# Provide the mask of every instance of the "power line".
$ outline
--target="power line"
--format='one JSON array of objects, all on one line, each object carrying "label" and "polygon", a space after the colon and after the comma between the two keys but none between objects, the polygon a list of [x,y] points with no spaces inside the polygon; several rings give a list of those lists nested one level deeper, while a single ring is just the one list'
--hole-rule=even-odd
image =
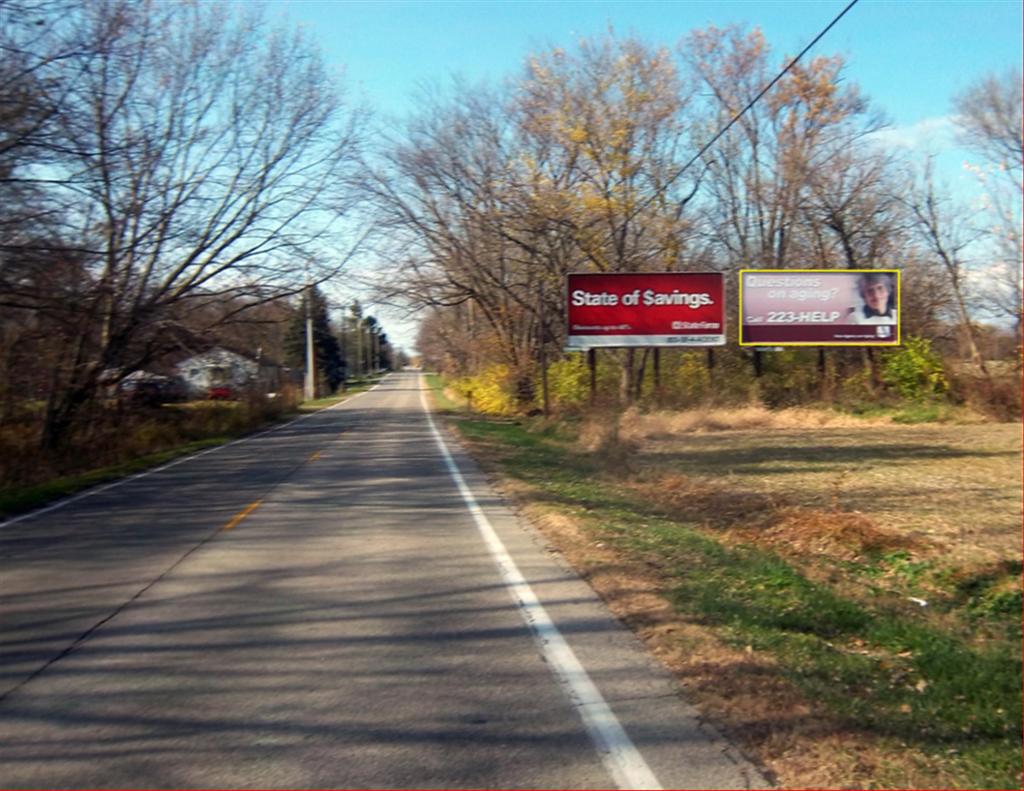
[{"label": "power line", "polygon": [[666,184],[673,183],[690,167],[696,162],[748,111],[795,66],[798,61],[824,37],[859,0],[852,0],[797,56],[795,56],[775,78],[759,92],[757,96],[753,99],[704,145],[696,155],[683,166]]}]

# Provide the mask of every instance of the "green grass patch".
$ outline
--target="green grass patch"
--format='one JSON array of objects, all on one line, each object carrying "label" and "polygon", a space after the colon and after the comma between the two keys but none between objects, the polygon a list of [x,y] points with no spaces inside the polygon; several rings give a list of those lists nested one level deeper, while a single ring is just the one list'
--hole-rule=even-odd
[{"label": "green grass patch", "polygon": [[[954,744],[963,751],[995,740],[1003,742],[1011,759],[1020,720],[1020,657],[1006,645],[990,644],[974,645],[956,632],[945,631],[911,615],[852,600],[808,579],[784,561],[756,548],[726,549],[696,545],[688,555],[677,553],[673,559],[672,600],[681,611],[726,630],[732,639],[772,653],[810,698],[822,701],[853,726],[915,742],[924,748],[945,749]],[[1003,782],[1010,782],[1020,762],[1007,760]],[[644,545],[643,535],[631,538]]]},{"label": "green grass patch", "polygon": [[192,441],[178,447],[150,454],[119,464],[92,470],[80,474],[65,476],[31,486],[0,490],[0,517],[9,517],[42,507],[58,499],[72,495],[93,487],[156,467],[178,458],[196,453],[207,448],[223,444],[235,438],[230,436],[221,436]]},{"label": "green grass patch", "polygon": [[297,410],[302,413],[318,411],[338,404],[359,393],[366,391],[378,383],[384,377],[380,376],[370,376],[348,380],[345,391],[303,402],[298,405]]},{"label": "green grass patch", "polygon": [[892,419],[894,423],[909,425],[925,423],[942,423],[954,421],[957,417],[955,408],[947,403],[914,403],[903,407],[894,413]]},{"label": "green grass patch", "polygon": [[313,412],[333,406],[346,400],[357,392],[368,389],[364,387],[359,390],[354,389],[343,394],[336,394],[302,402],[297,407],[297,411],[301,413]]},{"label": "green grass patch", "polygon": [[[658,568],[668,584],[666,594],[679,613],[716,631],[728,643],[772,654],[782,673],[839,724],[853,731],[880,735],[891,745],[907,745],[942,762],[965,786],[984,788],[1019,787],[1021,762],[1021,677],[1020,614],[1019,561],[965,576],[937,560],[923,560],[904,550],[891,551],[859,564],[847,564],[844,580],[829,581],[836,564],[821,562],[826,573],[809,575],[814,565],[799,566],[762,546],[725,541],[712,529],[661,515],[594,455],[579,451],[566,428],[523,421],[500,421],[461,415],[451,423],[507,475],[531,486],[531,498],[577,516],[598,540],[611,543],[632,560],[643,560]],[[946,591],[940,601],[923,608],[907,600],[906,592],[925,585]],[[863,586],[838,585],[852,579]]]},{"label": "green grass patch", "polygon": [[835,411],[863,418],[867,420],[886,418],[897,424],[906,425],[913,425],[933,423],[945,424],[956,423],[977,423],[980,417],[970,409],[944,401],[924,401],[907,401],[896,404],[889,404],[869,402],[858,403],[848,407],[834,407]]},{"label": "green grass patch", "polygon": [[452,414],[465,411],[465,404],[457,402],[451,398],[446,391],[444,380],[441,376],[435,373],[426,373],[425,377],[428,385],[432,391],[435,407],[439,412],[446,414]]}]

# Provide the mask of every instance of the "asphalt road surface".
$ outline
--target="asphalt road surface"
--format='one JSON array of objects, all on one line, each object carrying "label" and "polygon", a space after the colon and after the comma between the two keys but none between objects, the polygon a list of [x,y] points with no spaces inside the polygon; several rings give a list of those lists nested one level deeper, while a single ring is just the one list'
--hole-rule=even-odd
[{"label": "asphalt road surface", "polygon": [[765,788],[764,778],[682,700],[669,677],[593,595],[494,494],[479,471],[427,414],[420,374],[404,371],[342,404],[0,526],[0,785],[4,788]]}]

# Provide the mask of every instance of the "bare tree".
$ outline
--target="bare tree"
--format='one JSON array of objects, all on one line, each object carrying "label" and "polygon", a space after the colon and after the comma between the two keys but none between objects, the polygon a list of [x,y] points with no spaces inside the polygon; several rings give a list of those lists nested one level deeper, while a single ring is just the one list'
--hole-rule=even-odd
[{"label": "bare tree", "polygon": [[[552,261],[565,261],[563,242],[568,239],[576,247],[577,269],[613,272],[636,271],[678,271],[692,267],[690,252],[694,233],[691,212],[686,211],[699,186],[699,170],[684,174],[678,164],[688,146],[690,92],[680,79],[670,51],[630,38],[620,39],[611,34],[581,42],[574,53],[557,49],[528,58],[523,76],[516,83],[516,106],[534,187],[533,228],[543,229],[541,238],[548,242],[544,255]],[[636,396],[643,371],[636,372],[635,349],[625,350],[619,396],[627,402]],[[565,271],[554,270],[557,279],[547,287],[549,293],[560,294]]]},{"label": "bare tree", "polygon": [[497,360],[509,365],[524,388],[528,390],[534,359],[538,261],[531,257],[520,242],[522,230],[518,217],[509,211],[509,187],[521,179],[514,132],[500,94],[459,84],[451,97],[431,97],[404,131],[404,139],[395,142],[383,153],[384,167],[374,175],[371,185],[379,211],[381,227],[400,257],[389,279],[391,294],[404,295],[405,301],[422,307],[453,308],[470,302],[480,325],[495,342]]},{"label": "bare tree", "polygon": [[[817,179],[817,198],[828,195],[827,174],[839,176],[841,154],[875,128],[879,121],[868,113],[868,105],[855,86],[842,82],[843,61],[840,57],[818,57],[806,65],[796,65],[763,98],[752,106],[706,156],[705,231],[724,267],[757,266],[785,268],[814,248],[814,239],[800,237],[808,231],[802,224],[808,204],[813,202],[812,186]],[[695,81],[708,95],[705,127],[698,133],[707,138],[751,103],[775,76],[769,47],[759,29],[748,32],[735,26],[695,31],[680,43],[679,50]],[[841,198],[832,195],[830,208],[819,204],[818,215],[829,214],[838,221]],[[847,200],[864,192],[847,183],[844,187]]]},{"label": "bare tree", "polygon": [[941,196],[935,185],[933,161],[929,158],[919,179],[907,196],[903,200],[912,215],[917,236],[925,247],[944,269],[949,287],[952,294],[960,326],[968,345],[971,361],[988,380],[989,372],[977,345],[977,335],[970,316],[968,283],[969,263],[968,254],[981,236],[969,213],[953,205],[950,199]]},{"label": "bare tree", "polygon": [[528,57],[524,72],[496,92],[458,86],[451,99],[431,100],[387,156],[391,168],[375,181],[375,189],[391,225],[409,240],[402,277],[414,298],[436,306],[472,303],[473,312],[494,336],[500,361],[513,368],[520,397],[529,400],[539,352],[560,337],[564,307],[560,295],[566,272],[576,269],[607,271],[679,269],[682,265],[688,229],[681,215],[688,195],[679,190],[693,181],[678,180],[677,151],[683,140],[683,93],[668,53],[609,35],[598,40],[584,40],[573,54],[555,50]]},{"label": "bare tree", "polygon": [[[702,218],[701,229],[711,258],[721,270],[734,273],[742,267],[783,268],[846,260],[859,255],[870,233],[862,215],[870,194],[866,182],[837,184],[835,179],[844,178],[840,161],[850,146],[860,146],[865,135],[879,124],[855,85],[843,81],[844,61],[839,57],[818,57],[805,64],[796,64],[764,94],[778,73],[762,31],[732,26],[695,31],[681,41],[678,49],[691,77],[705,95],[703,128],[698,129],[700,145],[738,117],[731,129],[704,156],[707,171],[700,203]],[[750,358],[756,375],[761,375],[761,353],[755,349]],[[836,257],[834,241],[840,242],[841,255]]]},{"label": "bare tree", "polygon": [[960,143],[980,156],[984,164],[976,169],[987,194],[989,220],[986,229],[997,259],[990,268],[987,286],[984,290],[987,306],[997,314],[1013,319],[1017,348],[1021,347],[1024,295],[1022,276],[1022,172],[1024,168],[1024,138],[1022,134],[1022,86],[1020,69],[1013,68],[1001,75],[989,75],[978,81],[954,98]]},{"label": "bare tree", "polygon": [[834,266],[840,263],[850,269],[897,265],[902,253],[904,214],[894,188],[895,164],[891,157],[867,146],[865,142],[854,137],[845,142],[808,172],[807,189],[802,200],[802,206],[812,235],[817,224],[833,238],[838,248],[835,252],[824,251],[819,260],[821,266]]},{"label": "bare tree", "polygon": [[17,243],[29,229],[38,234],[41,227],[51,230],[59,217],[52,206],[41,199],[41,187],[53,178],[40,167],[54,162],[65,149],[56,121],[61,103],[67,94],[68,82],[60,78],[90,53],[88,45],[67,20],[77,7],[75,0],[0,0],[0,244],[6,247]]},{"label": "bare tree", "polygon": [[1024,137],[1022,133],[1022,81],[1020,68],[1011,68],[1001,75],[988,75],[969,87],[954,98],[954,106],[958,113],[956,122],[960,130],[960,142],[983,157],[988,163],[1006,172],[1015,182],[1019,190],[1021,186],[1021,171],[1024,166]]},{"label": "bare tree", "polygon": [[[81,283],[83,295],[75,307],[78,328],[62,354],[48,402],[43,444],[52,447],[62,442],[78,410],[93,395],[106,370],[133,371],[165,348],[182,316],[212,302],[235,300],[242,306],[256,304],[296,290],[304,263],[322,272],[326,260],[336,265],[338,253],[330,248],[332,221],[352,209],[352,176],[360,156],[363,114],[346,107],[312,46],[299,35],[268,29],[257,15],[237,19],[226,5],[96,0],[76,8],[72,21],[91,52],[45,77],[58,95],[56,119],[62,144],[60,158],[51,163],[47,201],[61,211],[64,239],[73,240],[86,264]],[[42,310],[52,298],[44,292],[7,282],[4,302]]]},{"label": "bare tree", "polygon": [[683,114],[689,100],[668,50],[652,48],[635,39],[616,40],[611,34],[599,39],[582,41],[576,54],[555,50],[528,58],[525,75],[516,83],[519,124],[529,152],[544,151],[548,156],[531,158],[531,162],[549,186],[560,185],[567,211],[562,220],[572,224],[576,242],[591,268],[602,271],[678,270],[686,231],[681,214],[696,185],[691,175],[680,180],[678,164],[688,131]]}]

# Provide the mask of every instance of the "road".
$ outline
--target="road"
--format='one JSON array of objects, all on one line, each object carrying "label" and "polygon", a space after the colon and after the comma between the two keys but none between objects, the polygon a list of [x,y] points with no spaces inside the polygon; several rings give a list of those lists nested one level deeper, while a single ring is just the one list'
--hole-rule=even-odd
[{"label": "road", "polygon": [[579,579],[502,502],[473,463],[427,413],[421,375],[405,371],[332,408],[0,526],[0,786],[7,788],[766,788],[764,779],[680,697],[674,683]]}]

